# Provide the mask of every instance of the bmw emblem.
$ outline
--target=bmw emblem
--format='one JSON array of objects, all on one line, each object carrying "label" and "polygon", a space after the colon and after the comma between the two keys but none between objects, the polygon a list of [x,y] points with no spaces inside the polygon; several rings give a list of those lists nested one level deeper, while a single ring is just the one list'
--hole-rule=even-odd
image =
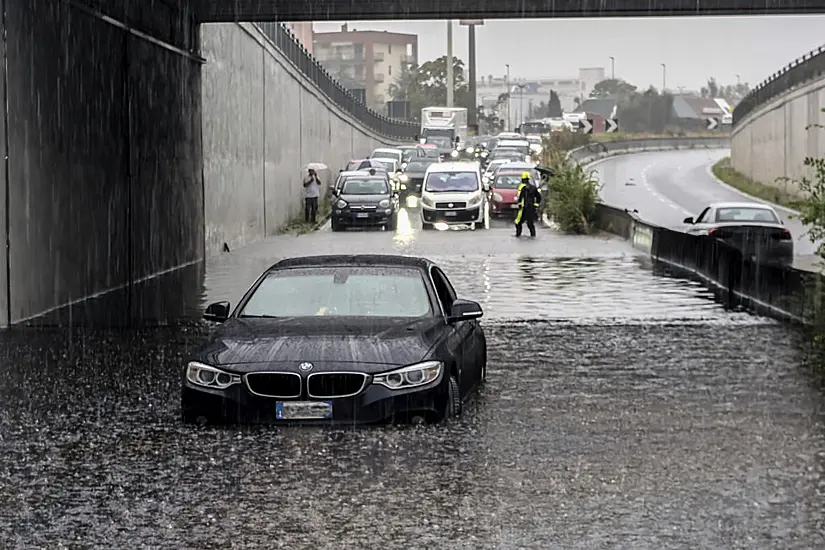
[{"label": "bmw emblem", "polygon": [[302,371],[308,371],[312,369],[313,368],[313,364],[308,362],[304,362],[299,365],[299,369]]},{"label": "bmw emblem", "polygon": [[454,204],[452,203],[448,203],[448,207],[451,208],[455,207],[454,206]]}]

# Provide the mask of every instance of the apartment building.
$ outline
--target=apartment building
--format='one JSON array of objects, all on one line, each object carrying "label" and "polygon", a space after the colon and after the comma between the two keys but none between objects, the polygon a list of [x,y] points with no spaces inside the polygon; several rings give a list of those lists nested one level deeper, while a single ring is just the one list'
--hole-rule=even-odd
[{"label": "apartment building", "polygon": [[[578,77],[527,79],[511,77],[508,82],[511,88],[509,128],[515,128],[527,117],[534,106],[538,106],[543,101],[548,102],[551,89],[558,94],[562,108],[566,112],[574,111],[578,103],[588,98],[595,85],[605,79],[605,68],[580,68]],[[499,76],[489,75],[477,81],[478,102],[488,108],[494,104],[499,95],[506,92],[508,81],[505,75]],[[500,118],[507,118],[507,110],[505,106]]]},{"label": "apartment building", "polygon": [[338,32],[314,33],[313,40],[314,55],[325,68],[347,88],[355,91],[362,90],[367,105],[380,112],[384,112],[386,103],[392,99],[389,93],[390,86],[406,65],[418,63],[418,50],[417,35],[379,31],[364,31],[350,30],[345,23]]}]

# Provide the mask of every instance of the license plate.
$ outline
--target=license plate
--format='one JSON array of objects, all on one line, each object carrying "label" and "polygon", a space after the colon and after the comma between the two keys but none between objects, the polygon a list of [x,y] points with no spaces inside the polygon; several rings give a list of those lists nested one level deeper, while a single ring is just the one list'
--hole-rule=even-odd
[{"label": "license plate", "polygon": [[518,208],[518,204],[511,204],[510,207],[512,209],[516,209]]},{"label": "license plate", "polygon": [[284,402],[278,401],[276,404],[276,418],[280,420],[308,420],[327,419],[332,417],[332,403],[327,401],[298,401]]},{"label": "license plate", "polygon": [[445,212],[445,216],[449,217],[453,217],[457,216],[457,212],[453,211],[447,211],[449,212]]},{"label": "license plate", "polygon": [[368,218],[369,216],[369,214],[367,213],[357,213],[356,216],[358,218]]}]

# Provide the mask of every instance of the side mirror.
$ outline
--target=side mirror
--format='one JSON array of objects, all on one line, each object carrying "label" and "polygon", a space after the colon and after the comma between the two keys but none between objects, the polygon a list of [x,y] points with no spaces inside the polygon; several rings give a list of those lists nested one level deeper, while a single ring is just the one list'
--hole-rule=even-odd
[{"label": "side mirror", "polygon": [[206,320],[219,323],[225,321],[229,318],[230,310],[230,302],[225,301],[214,303],[209,305],[206,309],[203,317]]},{"label": "side mirror", "polygon": [[483,317],[483,311],[480,305],[476,302],[467,300],[458,299],[453,302],[448,318],[448,322],[453,323],[457,322],[477,319]]},{"label": "side mirror", "polygon": [[694,220],[692,217],[688,217],[683,220],[684,225],[685,224],[694,224]]}]

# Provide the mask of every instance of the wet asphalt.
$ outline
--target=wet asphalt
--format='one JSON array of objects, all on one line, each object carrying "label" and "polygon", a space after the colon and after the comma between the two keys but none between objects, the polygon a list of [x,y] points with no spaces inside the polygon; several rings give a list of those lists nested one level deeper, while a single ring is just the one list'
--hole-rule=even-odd
[{"label": "wet asphalt", "polygon": [[407,428],[316,429],[266,427],[194,428],[179,424],[179,368],[209,329],[199,321],[138,330],[16,329],[0,334],[0,501],[0,548],[382,548],[504,549],[527,548],[825,548],[825,400],[801,365],[798,337],[792,329],[745,313],[724,311],[700,285],[654,275],[627,244],[617,239],[560,236],[540,227],[538,239],[515,239],[504,221],[482,231],[419,232],[413,216],[397,232],[361,231],[277,237],[215,258],[207,266],[202,301],[236,300],[266,265],[289,255],[348,252],[396,252],[425,255],[442,264],[462,296],[482,302],[489,343],[489,381],[462,418],[442,426]]}]

